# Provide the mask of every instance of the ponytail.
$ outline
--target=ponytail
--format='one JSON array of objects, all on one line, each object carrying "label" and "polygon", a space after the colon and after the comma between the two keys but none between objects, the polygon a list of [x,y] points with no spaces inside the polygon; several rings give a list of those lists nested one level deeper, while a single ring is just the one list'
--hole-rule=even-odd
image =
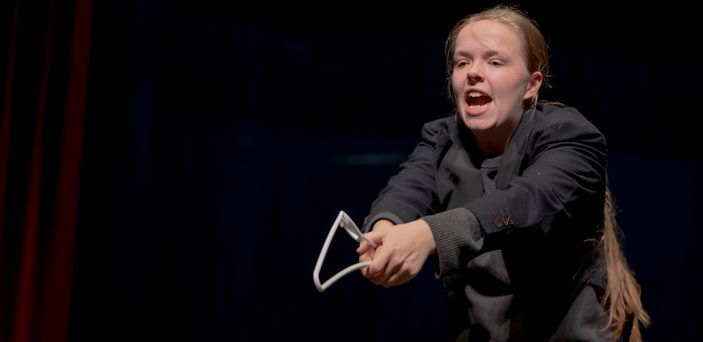
[{"label": "ponytail", "polygon": [[631,330],[629,334],[629,342],[638,342],[642,340],[640,329],[640,324],[645,327],[650,324],[650,317],[644,309],[640,297],[641,291],[632,271],[628,265],[624,254],[621,249],[619,238],[622,234],[615,219],[615,206],[610,190],[606,186],[604,210],[604,222],[599,245],[605,256],[607,279],[607,284],[601,304],[608,313],[608,323],[604,330],[610,330],[612,336],[618,337],[624,334],[627,325],[631,323]]}]

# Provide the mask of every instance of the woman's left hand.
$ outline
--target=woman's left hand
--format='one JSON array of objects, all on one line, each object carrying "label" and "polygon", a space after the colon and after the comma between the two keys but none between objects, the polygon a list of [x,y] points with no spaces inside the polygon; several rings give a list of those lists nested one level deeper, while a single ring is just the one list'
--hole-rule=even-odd
[{"label": "woman's left hand", "polygon": [[414,278],[420,271],[428,256],[436,252],[436,245],[429,225],[423,220],[416,220],[409,223],[386,227],[367,233],[366,236],[376,242],[378,246],[371,254],[368,250],[369,246],[364,246],[365,242],[356,250],[360,254],[372,257],[372,262],[370,266],[362,270],[362,274],[371,281],[376,284],[388,287],[402,284]]}]

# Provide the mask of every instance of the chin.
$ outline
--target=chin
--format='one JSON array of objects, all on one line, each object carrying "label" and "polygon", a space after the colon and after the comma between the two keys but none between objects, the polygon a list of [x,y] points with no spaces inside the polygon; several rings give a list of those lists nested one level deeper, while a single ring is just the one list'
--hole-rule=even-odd
[{"label": "chin", "polygon": [[465,127],[466,127],[473,132],[479,132],[489,130],[495,125],[484,116],[475,117],[477,116],[472,116],[462,111],[461,116],[461,120]]}]

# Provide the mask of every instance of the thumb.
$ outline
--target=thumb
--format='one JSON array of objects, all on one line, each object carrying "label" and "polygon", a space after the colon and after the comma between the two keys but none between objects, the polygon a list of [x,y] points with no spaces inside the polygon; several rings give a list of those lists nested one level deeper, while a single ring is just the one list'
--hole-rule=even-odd
[{"label": "thumb", "polygon": [[[373,241],[378,245],[381,245],[386,234],[383,230],[379,231],[378,230],[376,231],[372,231],[363,235]],[[368,242],[362,240],[363,242],[368,244]]]},{"label": "thumb", "polygon": [[[381,245],[382,244],[383,234],[379,232],[375,231],[373,231],[363,235],[366,237],[375,242],[377,246]],[[372,247],[366,239],[362,239],[359,246],[356,251],[358,254],[362,254],[366,252],[368,249]]]}]

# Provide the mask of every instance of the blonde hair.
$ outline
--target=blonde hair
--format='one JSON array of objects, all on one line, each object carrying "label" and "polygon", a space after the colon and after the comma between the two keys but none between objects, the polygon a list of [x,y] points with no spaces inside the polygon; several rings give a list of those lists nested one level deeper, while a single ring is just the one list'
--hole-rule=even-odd
[{"label": "blonde hair", "polygon": [[[604,208],[604,219],[597,245],[598,250],[604,254],[607,279],[607,284],[601,303],[608,315],[608,323],[602,330],[607,331],[613,336],[617,338],[623,335],[626,324],[632,323],[629,333],[629,341],[641,341],[640,324],[647,327],[650,323],[650,318],[642,306],[640,295],[640,287],[622,252],[619,239],[622,234],[615,219],[615,206],[610,190],[606,186]],[[548,86],[549,72],[549,57],[547,44],[536,23],[526,13],[513,6],[499,5],[478,13],[465,16],[453,27],[445,44],[445,49],[449,89],[452,88],[453,61],[458,33],[467,25],[480,20],[493,20],[503,24],[512,29],[520,36],[524,44],[524,57],[529,72],[542,72],[543,80],[540,90]],[[524,108],[537,108],[539,90],[533,97],[524,103]],[[452,90],[449,97],[454,101]],[[556,105],[563,105],[555,101]]]},{"label": "blonde hair", "polygon": [[622,233],[615,219],[616,211],[615,203],[609,188],[606,186],[604,210],[604,219],[601,236],[597,247],[604,253],[607,278],[607,285],[601,303],[608,313],[608,322],[604,330],[610,330],[610,334],[615,337],[621,336],[624,332],[625,324],[631,321],[632,325],[629,335],[629,341],[641,341],[642,339],[639,325],[648,326],[650,322],[650,317],[644,309],[640,297],[641,289],[634,276],[633,272],[628,265],[625,256],[620,247],[620,239]]},{"label": "blonde hair", "polygon": [[[515,31],[524,43],[524,56],[528,71],[532,73],[538,71],[543,75],[543,79],[540,89],[548,87],[549,71],[549,62],[548,47],[546,42],[536,23],[522,11],[513,6],[499,5],[475,14],[468,15],[458,21],[450,32],[449,36],[445,44],[445,51],[449,89],[452,88],[452,76],[454,64],[453,61],[457,37],[461,30],[467,25],[480,20],[492,20],[505,25]],[[525,108],[537,106],[539,91],[523,105]],[[453,92],[450,92],[450,98],[454,102]]]}]

